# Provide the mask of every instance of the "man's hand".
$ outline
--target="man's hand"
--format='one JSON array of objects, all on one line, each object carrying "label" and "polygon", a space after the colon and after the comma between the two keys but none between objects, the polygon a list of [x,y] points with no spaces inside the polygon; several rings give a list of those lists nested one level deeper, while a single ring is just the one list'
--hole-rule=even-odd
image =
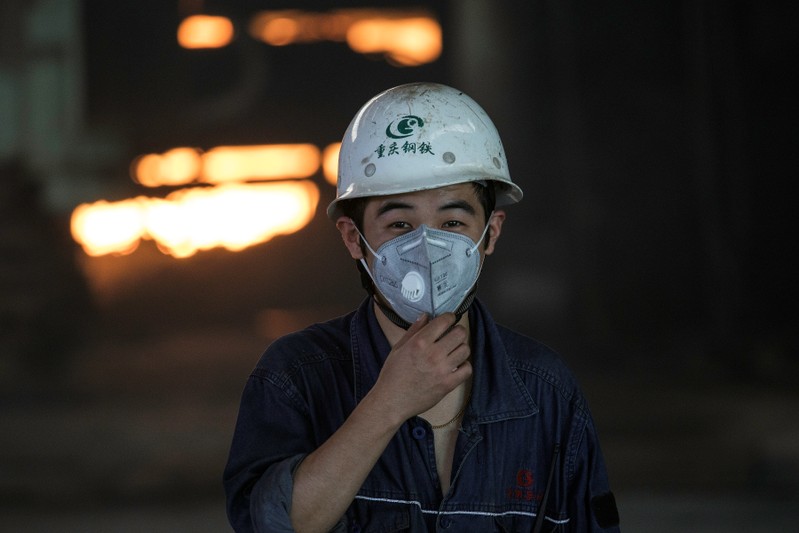
[{"label": "man's hand", "polygon": [[321,446],[306,457],[295,472],[290,514],[293,526],[297,532],[322,532],[330,530],[345,512],[370,471],[397,430],[406,420],[427,410],[471,376],[472,370],[466,328],[455,324],[455,316],[449,313],[430,320],[424,316],[411,326],[396,344],[388,356],[375,385],[338,430]]},{"label": "man's hand", "polygon": [[391,407],[391,414],[401,418],[400,423],[431,408],[450,392],[470,377],[472,372],[467,330],[462,326],[456,324],[455,314],[447,313],[431,320],[425,315],[415,322],[395,345],[385,361],[383,368],[371,393],[377,396],[382,404]]}]

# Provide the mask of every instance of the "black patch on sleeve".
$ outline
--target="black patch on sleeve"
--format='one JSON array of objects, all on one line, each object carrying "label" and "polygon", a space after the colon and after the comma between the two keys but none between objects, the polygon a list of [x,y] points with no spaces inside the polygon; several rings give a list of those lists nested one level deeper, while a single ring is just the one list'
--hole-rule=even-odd
[{"label": "black patch on sleeve", "polygon": [[598,525],[603,528],[619,525],[620,520],[614,495],[610,491],[596,496],[591,499],[591,507]]}]

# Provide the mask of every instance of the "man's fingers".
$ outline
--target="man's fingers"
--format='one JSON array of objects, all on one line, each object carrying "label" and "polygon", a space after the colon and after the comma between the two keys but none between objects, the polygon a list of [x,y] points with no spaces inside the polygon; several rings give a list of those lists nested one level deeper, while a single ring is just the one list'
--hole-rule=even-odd
[{"label": "man's fingers", "polygon": [[463,327],[457,324],[449,325],[442,334],[436,338],[435,344],[441,348],[448,355],[461,346],[466,346],[468,343],[468,337],[467,330]]},{"label": "man's fingers", "polygon": [[458,380],[459,383],[469,378],[472,374],[472,367],[471,362],[465,361],[459,366],[453,369],[453,373]]},{"label": "man's fingers", "polygon": [[411,338],[418,333],[421,329],[425,327],[429,321],[429,317],[426,313],[422,314],[414,323],[413,322],[393,348],[395,349],[403,345]]},{"label": "man's fingers", "polygon": [[450,332],[457,322],[456,316],[452,313],[445,313],[429,321],[428,327],[425,331],[425,334],[430,336],[430,340],[433,342],[438,342]]},{"label": "man's fingers", "polygon": [[394,350],[400,349],[404,350],[411,349],[416,354],[427,358],[429,363],[437,365],[450,365],[453,370],[469,359],[470,351],[468,344],[468,337],[465,328],[456,325],[456,318],[454,314],[448,313],[432,319],[425,314],[412,324],[395,346]]},{"label": "man's fingers", "polygon": [[447,313],[432,319],[426,314],[421,315],[408,329],[394,347],[395,350],[408,342],[412,338],[418,334],[420,342],[432,344],[438,341],[455,323],[455,316],[451,313]]},{"label": "man's fingers", "polygon": [[459,366],[470,359],[471,351],[468,345],[464,343],[457,346],[451,351],[449,353],[447,357],[447,363],[451,364],[455,368]]}]

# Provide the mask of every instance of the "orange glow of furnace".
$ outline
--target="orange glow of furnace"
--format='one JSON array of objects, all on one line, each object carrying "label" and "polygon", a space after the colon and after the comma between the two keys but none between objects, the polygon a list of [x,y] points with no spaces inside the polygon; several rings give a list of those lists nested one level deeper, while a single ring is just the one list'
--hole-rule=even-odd
[{"label": "orange glow of furnace", "polygon": [[73,238],[80,244],[87,255],[94,256],[129,253],[136,249],[141,239],[153,239],[161,251],[176,257],[190,257],[199,251],[219,247],[234,251],[265,242],[278,235],[296,232],[312,220],[319,200],[319,190],[311,180],[289,182],[251,183],[231,183],[210,188],[198,187],[178,190],[163,198],[149,198],[143,197],[117,202],[102,201],[78,206],[72,213],[71,228]]},{"label": "orange glow of furnace", "polygon": [[214,48],[221,48],[228,45],[232,41],[234,34],[234,29],[233,24],[229,18],[219,16],[196,15],[185,18],[181,23],[178,28],[177,36],[178,42],[182,47],[189,49]]}]

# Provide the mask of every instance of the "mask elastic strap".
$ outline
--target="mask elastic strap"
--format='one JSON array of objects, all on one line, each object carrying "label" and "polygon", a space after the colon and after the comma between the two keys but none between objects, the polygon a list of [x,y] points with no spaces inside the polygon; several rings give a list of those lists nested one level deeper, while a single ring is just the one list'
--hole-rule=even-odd
[{"label": "mask elastic strap", "polygon": [[[373,256],[382,263],[385,264],[386,258],[377,254],[371,247],[366,239],[360,231],[356,226],[355,228],[359,235],[362,241]],[[364,260],[364,258],[361,258],[362,263]]]},{"label": "mask elastic strap", "polygon": [[478,249],[480,245],[483,241],[488,231],[490,223],[490,220],[494,213],[493,210],[489,216],[489,222],[487,222],[481,235],[479,239],[473,247],[467,250],[466,255],[470,256]]},{"label": "mask elastic strap", "polygon": [[[371,247],[368,242],[360,231],[356,226],[355,228],[359,235],[362,241],[366,246],[370,253],[378,260],[385,263],[385,258],[378,255]],[[363,269],[368,275],[375,287],[377,287],[377,283],[364,257],[363,257],[358,260]],[[370,293],[373,293],[370,289],[365,286]]]}]

